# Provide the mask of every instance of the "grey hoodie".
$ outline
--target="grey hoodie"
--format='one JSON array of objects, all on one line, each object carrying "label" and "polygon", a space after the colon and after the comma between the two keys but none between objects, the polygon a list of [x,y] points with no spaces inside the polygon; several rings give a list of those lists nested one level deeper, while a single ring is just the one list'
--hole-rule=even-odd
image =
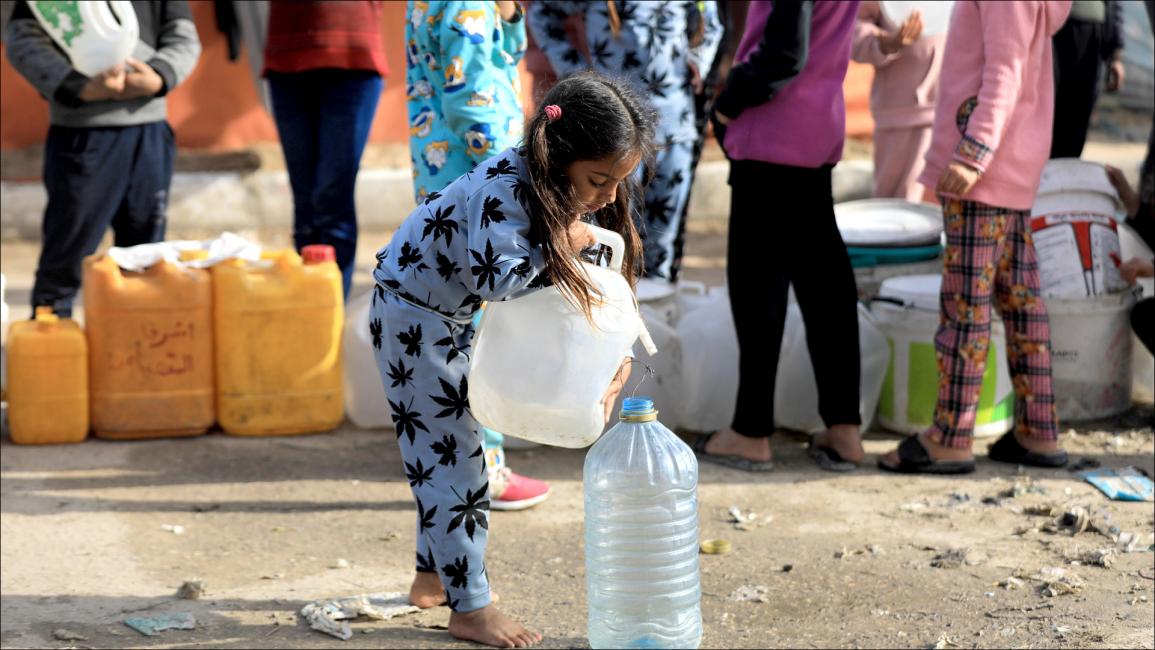
[{"label": "grey hoodie", "polygon": [[74,69],[68,57],[44,30],[23,0],[14,9],[4,37],[8,57],[13,66],[50,102],[50,124],[71,127],[100,127],[136,125],[162,121],[166,116],[166,95],[189,75],[197,63],[201,47],[188,3],[184,0],[132,1],[139,25],[139,40],[131,56],[153,67],[165,82],[157,96],[120,101],[85,102],[78,97],[89,78]]}]

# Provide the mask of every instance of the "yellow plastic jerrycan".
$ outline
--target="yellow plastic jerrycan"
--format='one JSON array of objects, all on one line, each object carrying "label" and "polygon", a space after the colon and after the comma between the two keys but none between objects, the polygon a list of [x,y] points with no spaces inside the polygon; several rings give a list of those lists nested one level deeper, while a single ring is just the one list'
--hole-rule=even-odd
[{"label": "yellow plastic jerrycan", "polygon": [[131,439],[198,435],[204,433],[214,422],[213,384],[212,279],[207,270],[189,268],[162,261],[141,272],[123,271],[109,255],[97,255],[86,258],[84,272],[84,297],[88,338],[93,432],[98,438]]},{"label": "yellow plastic jerrycan", "polygon": [[234,260],[214,266],[214,316],[216,337],[218,422],[226,433],[237,435],[282,435],[320,432],[337,428],[343,419],[341,344],[343,321],[342,277],[331,246],[305,246],[300,257],[292,249],[263,255],[260,263]]},{"label": "yellow plastic jerrycan", "polygon": [[8,371],[11,379],[8,399],[10,436],[13,442],[19,444],[45,444],[82,442],[87,437],[89,426],[88,363],[85,336],[78,324],[70,319],[59,319],[49,307],[37,307],[34,321],[13,322],[9,330]]}]

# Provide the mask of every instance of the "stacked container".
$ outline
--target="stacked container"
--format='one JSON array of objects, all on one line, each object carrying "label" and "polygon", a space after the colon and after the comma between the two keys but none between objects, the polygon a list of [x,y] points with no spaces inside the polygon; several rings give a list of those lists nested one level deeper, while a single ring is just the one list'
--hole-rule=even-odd
[{"label": "stacked container", "polygon": [[211,277],[207,271],[162,261],[141,272],[124,271],[106,254],[87,258],[84,267],[84,296],[89,354],[92,426],[95,436],[112,439],[130,439],[197,435],[205,432],[214,422],[212,302]]},{"label": "stacked container", "polygon": [[10,436],[13,442],[19,444],[44,444],[81,442],[88,436],[89,420],[87,349],[84,333],[72,319],[59,319],[49,307],[38,307],[34,320],[13,322],[8,335],[9,346],[8,357],[9,371],[13,380],[8,400]]},{"label": "stacked container", "polygon": [[226,433],[237,435],[267,435],[311,433],[335,429],[343,419],[341,344],[343,320],[343,298],[341,277],[332,246],[305,246],[301,256],[290,250],[266,254],[260,262],[230,261],[213,266],[214,316],[216,348],[218,422]]}]

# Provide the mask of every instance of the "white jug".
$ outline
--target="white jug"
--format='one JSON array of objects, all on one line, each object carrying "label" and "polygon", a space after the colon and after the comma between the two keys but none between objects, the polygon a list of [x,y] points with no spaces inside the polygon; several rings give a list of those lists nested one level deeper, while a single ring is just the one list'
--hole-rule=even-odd
[{"label": "white jug", "polygon": [[[546,288],[514,300],[488,303],[475,336],[468,391],[471,412],[481,424],[503,433],[539,443],[572,448],[585,447],[595,442],[604,429],[604,406],[601,401],[621,363],[644,328],[633,293],[621,270],[625,242],[616,233],[590,226],[598,242],[612,249],[611,268],[602,268],[582,261],[581,267],[603,296],[592,308],[593,325],[556,287]],[[648,348],[654,349],[647,334],[642,337]]]},{"label": "white jug", "polygon": [[132,53],[138,43],[139,27],[136,15],[131,3],[126,0],[111,0],[107,2],[87,2],[41,1],[28,3],[41,26],[68,55],[74,68],[79,72],[89,77],[93,77],[126,60]]}]

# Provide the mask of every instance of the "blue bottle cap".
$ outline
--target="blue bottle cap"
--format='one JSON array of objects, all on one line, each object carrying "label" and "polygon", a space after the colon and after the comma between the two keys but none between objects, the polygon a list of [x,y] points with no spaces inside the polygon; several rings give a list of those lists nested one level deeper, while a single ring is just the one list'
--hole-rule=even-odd
[{"label": "blue bottle cap", "polygon": [[644,422],[656,420],[657,412],[654,408],[654,404],[652,399],[648,397],[631,397],[625,399],[621,410],[619,414],[619,419],[626,422]]}]

